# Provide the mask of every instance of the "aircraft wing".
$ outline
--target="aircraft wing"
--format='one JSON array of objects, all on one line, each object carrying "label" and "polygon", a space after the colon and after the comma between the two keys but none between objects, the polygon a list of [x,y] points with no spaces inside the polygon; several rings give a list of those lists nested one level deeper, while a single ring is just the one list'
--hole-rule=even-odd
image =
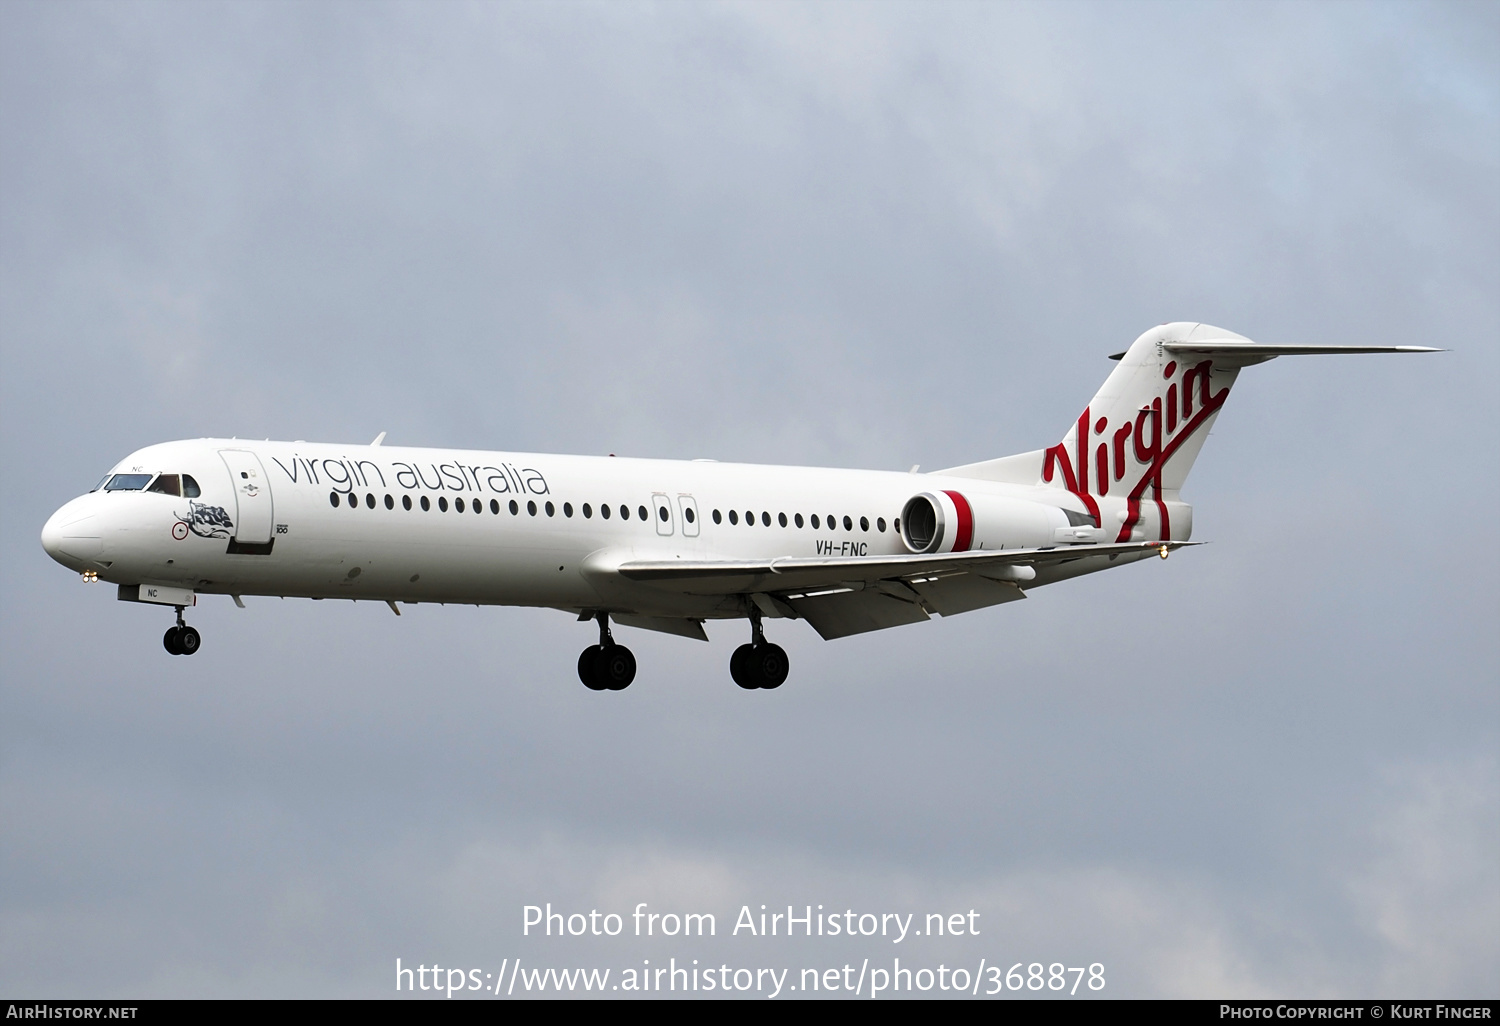
[{"label": "aircraft wing", "polygon": [[790,557],[750,561],[630,561],[617,566],[616,572],[630,580],[699,595],[749,595],[767,614],[805,618],[826,640],[928,619],[931,614],[950,615],[1026,597],[1020,585],[1036,577],[1036,568],[1090,557],[1136,555],[1180,547],[1189,543],[1157,541],[1074,545],[1043,548],[865,557]]}]

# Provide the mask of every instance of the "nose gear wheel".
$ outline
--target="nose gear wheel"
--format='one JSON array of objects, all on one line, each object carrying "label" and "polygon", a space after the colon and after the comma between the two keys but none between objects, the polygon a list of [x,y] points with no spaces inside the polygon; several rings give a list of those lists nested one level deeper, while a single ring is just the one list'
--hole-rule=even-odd
[{"label": "nose gear wheel", "polygon": [[176,608],[177,623],[167,630],[163,637],[163,646],[170,655],[194,655],[201,647],[201,636],[197,630],[183,622],[182,613],[183,606]]}]

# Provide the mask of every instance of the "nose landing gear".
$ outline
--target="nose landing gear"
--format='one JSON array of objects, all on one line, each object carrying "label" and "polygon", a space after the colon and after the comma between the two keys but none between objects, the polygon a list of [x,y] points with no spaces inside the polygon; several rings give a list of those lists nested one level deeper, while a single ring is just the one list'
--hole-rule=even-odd
[{"label": "nose landing gear", "polygon": [[597,614],[600,631],[600,641],[598,645],[587,648],[579,655],[578,674],[583,684],[592,691],[623,690],[631,684],[636,672],[636,661],[629,648],[614,643],[607,613],[601,612]]},{"label": "nose landing gear", "polygon": [[742,688],[748,690],[778,688],[786,679],[789,672],[789,661],[785,652],[780,646],[767,642],[764,636],[759,609],[752,606],[750,612],[753,642],[737,647],[730,660],[730,671],[732,679]]},{"label": "nose landing gear", "polygon": [[164,649],[171,655],[194,655],[201,645],[201,636],[196,629],[185,624],[183,620],[183,606],[176,606],[176,624],[167,630],[163,638]]}]

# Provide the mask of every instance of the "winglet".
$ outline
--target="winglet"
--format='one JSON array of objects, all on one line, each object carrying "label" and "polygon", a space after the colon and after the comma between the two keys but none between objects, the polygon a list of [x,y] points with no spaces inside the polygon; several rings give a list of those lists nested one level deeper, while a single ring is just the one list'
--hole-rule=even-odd
[{"label": "winglet", "polygon": [[377,447],[381,445],[386,436],[387,432],[383,431],[382,430],[370,444],[373,447]]}]

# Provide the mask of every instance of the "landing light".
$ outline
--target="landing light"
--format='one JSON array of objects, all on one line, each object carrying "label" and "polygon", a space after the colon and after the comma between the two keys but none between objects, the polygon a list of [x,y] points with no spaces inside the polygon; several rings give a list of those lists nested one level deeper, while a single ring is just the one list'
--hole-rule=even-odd
[{"label": "landing light", "polygon": [[1167,559],[1170,551],[1168,546],[1162,545],[1159,549],[1160,558]]},{"label": "landing light", "polygon": [[92,570],[82,571],[81,578],[84,583],[97,583],[99,579],[97,572]]}]

